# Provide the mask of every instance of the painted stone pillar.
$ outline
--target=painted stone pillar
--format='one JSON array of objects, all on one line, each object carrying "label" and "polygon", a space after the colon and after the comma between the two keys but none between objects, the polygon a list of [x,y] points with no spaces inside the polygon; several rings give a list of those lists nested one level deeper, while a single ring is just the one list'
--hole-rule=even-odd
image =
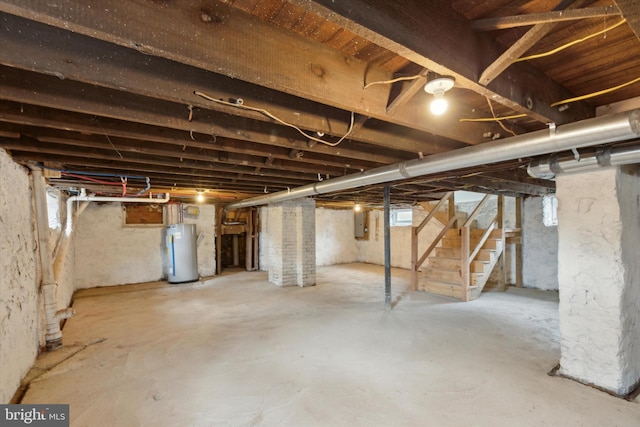
[{"label": "painted stone pillar", "polygon": [[269,259],[268,263],[269,269],[269,281],[279,286],[315,286],[316,275],[315,218],[315,201],[311,199],[297,199],[268,205],[268,211]]},{"label": "painted stone pillar", "polygon": [[560,374],[620,395],[625,395],[639,385],[640,377],[640,167],[635,166],[603,169],[594,172],[557,176],[558,220],[558,276],[560,296],[559,312],[561,340]]}]

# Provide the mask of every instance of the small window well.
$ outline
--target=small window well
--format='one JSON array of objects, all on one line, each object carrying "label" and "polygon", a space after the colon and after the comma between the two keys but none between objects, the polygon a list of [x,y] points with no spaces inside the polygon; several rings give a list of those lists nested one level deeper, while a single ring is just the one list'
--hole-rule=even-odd
[{"label": "small window well", "polygon": [[413,213],[412,209],[392,209],[390,213],[390,226],[413,226]]},{"label": "small window well", "polygon": [[543,224],[548,227],[554,226],[558,226],[558,219],[557,215],[558,203],[556,196],[545,196],[542,198],[543,208]]}]

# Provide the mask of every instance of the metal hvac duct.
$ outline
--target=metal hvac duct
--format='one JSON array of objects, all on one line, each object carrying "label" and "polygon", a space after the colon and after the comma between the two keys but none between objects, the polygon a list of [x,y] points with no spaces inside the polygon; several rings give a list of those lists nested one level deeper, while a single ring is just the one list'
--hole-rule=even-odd
[{"label": "metal hvac duct", "polygon": [[253,198],[230,204],[225,208],[229,210],[261,205],[339,191],[353,188],[399,180],[453,170],[527,157],[542,155],[555,152],[636,138],[640,136],[640,109],[617,114],[593,118],[526,134],[486,143],[398,163],[316,183]]},{"label": "metal hvac duct", "polygon": [[548,179],[553,179],[557,175],[561,173],[565,173],[589,171],[597,168],[611,166],[618,166],[628,164],[640,163],[640,145],[628,147],[609,147],[598,149],[595,155],[576,159],[559,160],[556,154],[545,159],[537,160],[531,163],[527,169],[529,175],[535,178]]}]

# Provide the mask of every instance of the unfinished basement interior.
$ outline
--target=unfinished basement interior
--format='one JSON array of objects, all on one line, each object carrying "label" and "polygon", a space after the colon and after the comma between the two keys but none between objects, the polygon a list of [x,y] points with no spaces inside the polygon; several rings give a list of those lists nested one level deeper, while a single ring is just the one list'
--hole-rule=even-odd
[{"label": "unfinished basement interior", "polygon": [[0,0],[0,384],[1,424],[21,418],[32,405],[66,405],[65,426],[639,426],[640,418],[640,4],[638,0],[439,1],[327,0],[64,0]]}]

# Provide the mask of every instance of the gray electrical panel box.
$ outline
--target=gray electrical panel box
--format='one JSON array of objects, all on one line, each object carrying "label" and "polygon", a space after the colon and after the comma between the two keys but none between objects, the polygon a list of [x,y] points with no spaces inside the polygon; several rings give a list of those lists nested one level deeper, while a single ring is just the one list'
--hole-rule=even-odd
[{"label": "gray electrical panel box", "polygon": [[366,219],[367,218],[366,211],[363,210],[358,212],[354,212],[355,234],[355,238],[365,238],[367,234],[367,230]]}]

